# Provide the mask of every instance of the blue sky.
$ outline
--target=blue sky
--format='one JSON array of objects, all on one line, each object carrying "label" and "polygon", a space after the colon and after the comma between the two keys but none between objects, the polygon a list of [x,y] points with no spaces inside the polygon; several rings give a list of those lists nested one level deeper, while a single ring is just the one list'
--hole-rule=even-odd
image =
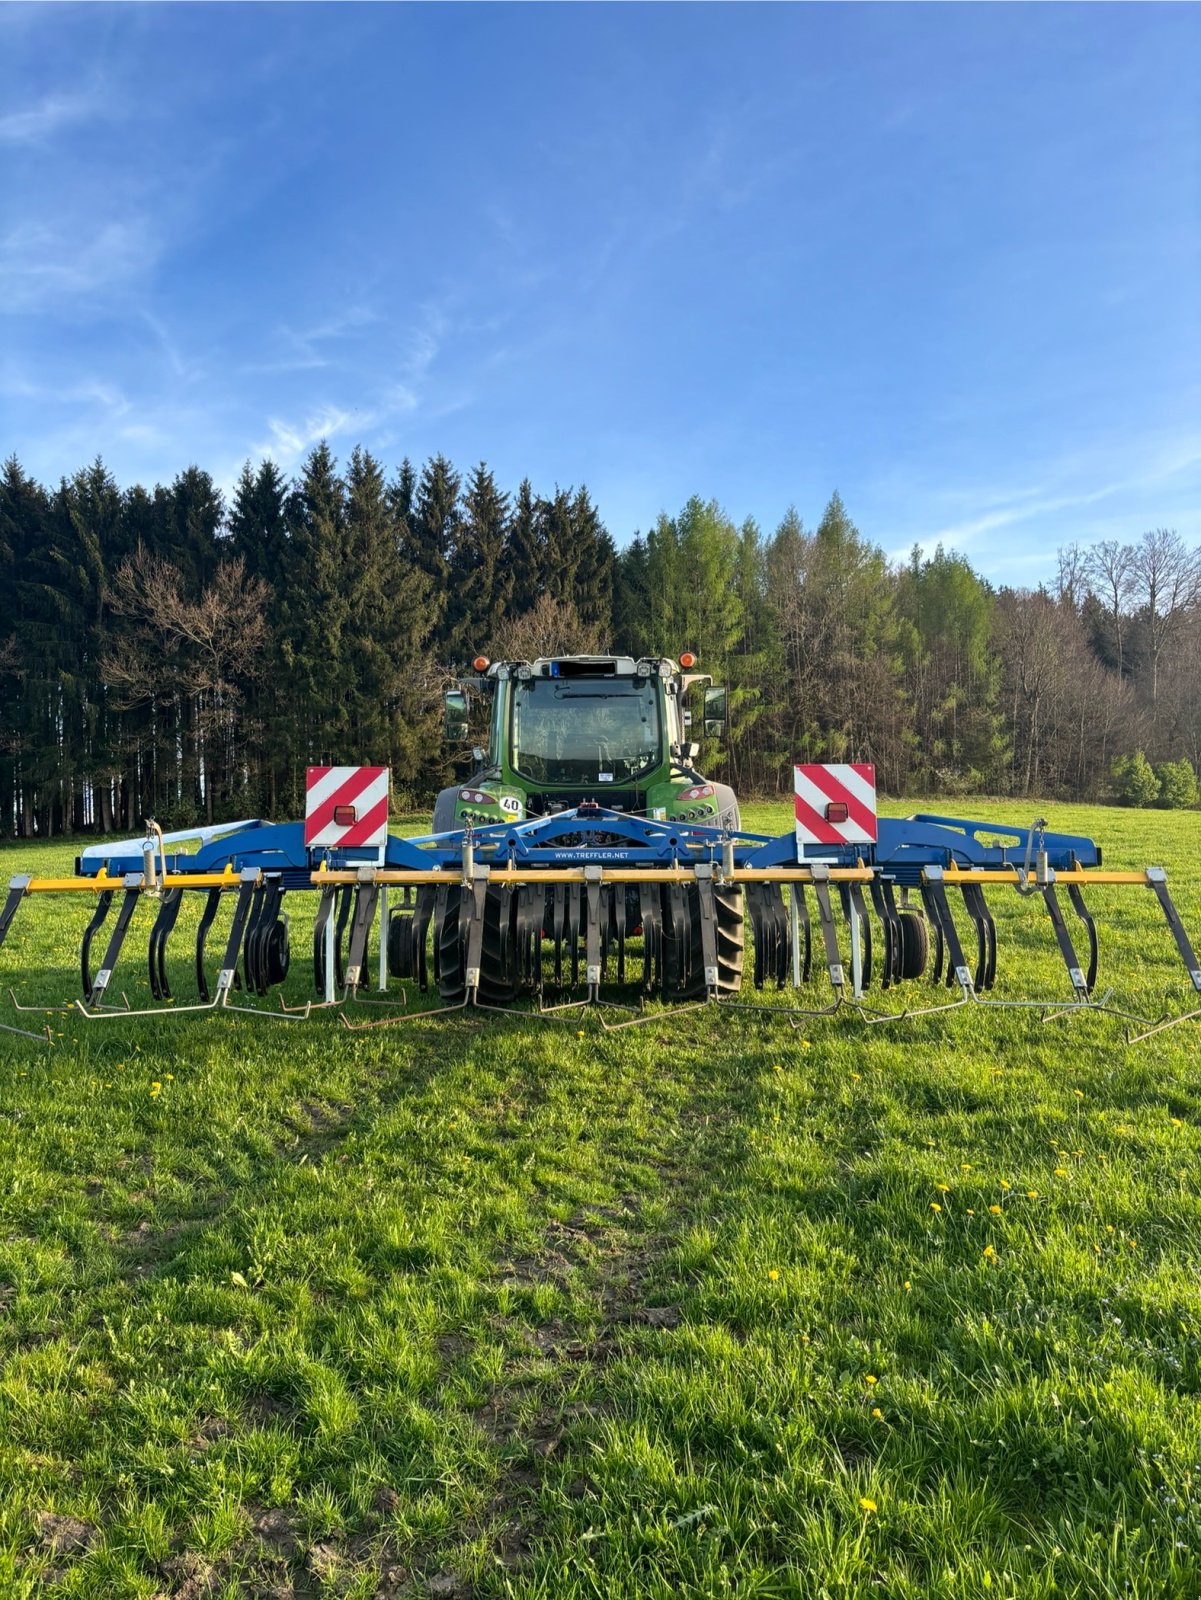
[{"label": "blue sky", "polygon": [[1035,583],[1053,573],[1055,547],[1168,526],[1201,541],[1201,12],[1196,6],[701,7],[66,6],[0,7],[0,450],[49,483],[101,453],[121,482],[167,480],[193,460],[229,484],[243,461],[269,453],[290,470],[322,435],[342,457],[360,440],[390,465],[441,450],[464,468],[484,458],[505,486],[588,483],[618,544],[696,492],[770,529],[791,502],[811,525],[836,486],[862,531],[895,555],[942,538],[998,582]]}]

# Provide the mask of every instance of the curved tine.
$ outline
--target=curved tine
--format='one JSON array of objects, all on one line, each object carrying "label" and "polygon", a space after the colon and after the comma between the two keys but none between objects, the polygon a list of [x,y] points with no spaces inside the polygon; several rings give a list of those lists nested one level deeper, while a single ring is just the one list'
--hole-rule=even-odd
[{"label": "curved tine", "polygon": [[996,927],[982,887],[977,887],[977,897],[986,945],[986,959],[983,988],[990,991],[995,985],[997,948]]},{"label": "curved tine", "polygon": [[1086,989],[1091,994],[1096,984],[1099,956],[1098,939],[1094,920],[1083,900],[1082,894],[1078,884],[1071,882],[1067,885],[1069,900],[1075,913],[1085,926],[1089,947],[1089,961],[1086,976]]},{"label": "curved tine", "polygon": [[978,885],[970,884],[962,884],[961,889],[964,905],[973,924],[976,936],[977,956],[974,982],[977,992],[984,988],[987,971],[987,939],[984,925],[978,909]]},{"label": "curved tine", "polygon": [[[241,947],[241,954],[245,990],[248,995],[261,992],[259,985],[259,960],[258,933],[262,920],[267,891],[266,883],[259,883],[254,889]],[[235,976],[235,988],[238,983]]]},{"label": "curved tine", "polygon": [[930,983],[937,986],[941,978],[944,956],[944,938],[941,923],[937,915],[933,914],[929,905],[923,899],[923,907],[928,929],[932,931],[934,939],[934,960],[931,970]]},{"label": "curved tine", "polygon": [[334,948],[335,968],[335,987],[340,990],[345,988],[345,972],[343,946],[345,931],[351,912],[354,894],[354,885],[347,885],[342,889],[335,930]]},{"label": "curved tine", "polygon": [[94,912],[84,931],[80,952],[80,964],[83,998],[90,1001],[92,990],[92,977],[90,967],[90,952],[93,938],[106,919],[113,901],[113,890],[105,890],[99,894]]},{"label": "curved tine", "polygon": [[223,890],[215,887],[209,890],[204,910],[197,928],[195,951],[195,971],[198,991],[201,1001],[207,1003],[210,997],[204,966],[204,950],[207,933],[216,915]]},{"label": "curved tine", "polygon": [[325,994],[325,934],[326,926],[332,913],[337,893],[336,887],[327,886],[322,889],[314,924],[313,935],[313,969],[314,983],[318,994]]},{"label": "curved tine", "polygon": [[178,917],[182,902],[183,888],[175,888],[165,892],[160,902],[158,914],[151,931],[148,948],[148,972],[151,994],[155,999],[168,1000],[172,999],[165,966],[167,941]]}]

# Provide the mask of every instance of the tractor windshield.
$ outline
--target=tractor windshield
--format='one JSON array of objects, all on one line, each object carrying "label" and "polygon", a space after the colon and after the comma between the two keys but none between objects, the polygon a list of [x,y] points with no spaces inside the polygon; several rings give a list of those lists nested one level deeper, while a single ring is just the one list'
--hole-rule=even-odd
[{"label": "tractor windshield", "polygon": [[516,683],[512,699],[511,747],[514,769],[532,783],[576,785],[628,782],[657,765],[660,758],[660,724],[655,681],[646,678],[564,679],[539,678]]}]

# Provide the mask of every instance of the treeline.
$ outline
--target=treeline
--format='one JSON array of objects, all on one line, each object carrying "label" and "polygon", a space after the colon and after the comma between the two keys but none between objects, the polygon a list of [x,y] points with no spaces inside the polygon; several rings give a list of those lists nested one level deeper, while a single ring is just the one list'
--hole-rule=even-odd
[{"label": "treeline", "polygon": [[389,475],[368,452],[356,448],[342,469],[320,444],[290,482],[272,461],[244,469],[227,504],[209,474],[191,466],[166,487],[121,489],[100,461],[46,490],[10,459],[0,471],[0,836],[137,829],[148,814],[177,827],[239,815],[299,816],[306,764],[350,760],[390,764],[400,800],[423,805],[448,772],[439,719],[441,689],[480,649],[496,658],[609,648],[641,655],[697,650],[704,668],[731,686],[732,722],[724,750],[705,753],[744,793],[782,788],[793,758],[873,760],[885,791],[1093,796],[1107,792],[1116,762],[1144,750],[1152,762],[1201,761],[1201,558],[1163,529],[1134,542],[1061,552],[1059,582],[1050,590],[991,589],[962,557],[940,551],[897,568],[856,529],[836,494],[812,531],[791,510],[770,535],[697,498],[618,553],[586,488],[504,491],[484,464],[463,476],[441,455]]}]

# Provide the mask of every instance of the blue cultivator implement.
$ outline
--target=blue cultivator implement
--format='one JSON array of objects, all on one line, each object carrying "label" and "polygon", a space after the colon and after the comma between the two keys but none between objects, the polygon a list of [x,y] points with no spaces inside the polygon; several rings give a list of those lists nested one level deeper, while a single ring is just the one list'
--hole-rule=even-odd
[{"label": "blue cultivator implement", "polygon": [[[170,837],[152,826],[145,840],[98,845],[82,853],[73,879],[13,878],[0,914],[1,945],[26,899],[81,894],[94,902],[79,951],[82,997],[71,1004],[89,1022],[136,1015],[240,1011],[291,1024],[333,1006],[349,1028],[373,1027],[471,1009],[557,1016],[594,1006],[606,1029],[665,1015],[647,999],[677,1011],[703,1005],[797,1019],[849,1011],[871,1024],[972,1005],[1033,1008],[1046,1016],[1110,1011],[1139,1039],[1187,1018],[1140,1018],[1095,995],[1099,939],[1083,895],[1090,886],[1138,886],[1157,901],[1195,994],[1201,995],[1201,968],[1158,867],[1139,872],[1103,871],[1099,847],[1087,838],[932,815],[879,821],[876,842],[814,846],[793,833],[773,838],[722,827],[653,820],[585,803],[556,814],[408,838],[388,834],[383,849],[306,845],[303,825],[249,821]],[[994,997],[998,937],[985,890],[1004,886],[1044,906],[1067,977],[1061,995],[1039,998]],[[291,1007],[255,1004],[284,983],[291,963],[287,902],[298,893],[315,894],[312,998]],[[151,1006],[115,1003],[117,965],[144,902],[153,907],[146,967]],[[187,895],[203,897],[193,939],[194,996],[180,1002],[168,986],[167,946]],[[874,980],[886,991],[922,981],[948,989],[947,997],[880,1011],[863,1000]],[[438,993],[439,1005],[365,1021],[353,1003],[406,1004],[405,988]],[[379,991],[369,1002],[368,941],[378,923]],[[829,995],[804,1006],[805,985],[825,979]],[[92,952],[117,906],[98,967]],[[223,951],[214,970],[205,951],[211,936]],[[1074,913],[1080,956],[1060,895]]]}]

